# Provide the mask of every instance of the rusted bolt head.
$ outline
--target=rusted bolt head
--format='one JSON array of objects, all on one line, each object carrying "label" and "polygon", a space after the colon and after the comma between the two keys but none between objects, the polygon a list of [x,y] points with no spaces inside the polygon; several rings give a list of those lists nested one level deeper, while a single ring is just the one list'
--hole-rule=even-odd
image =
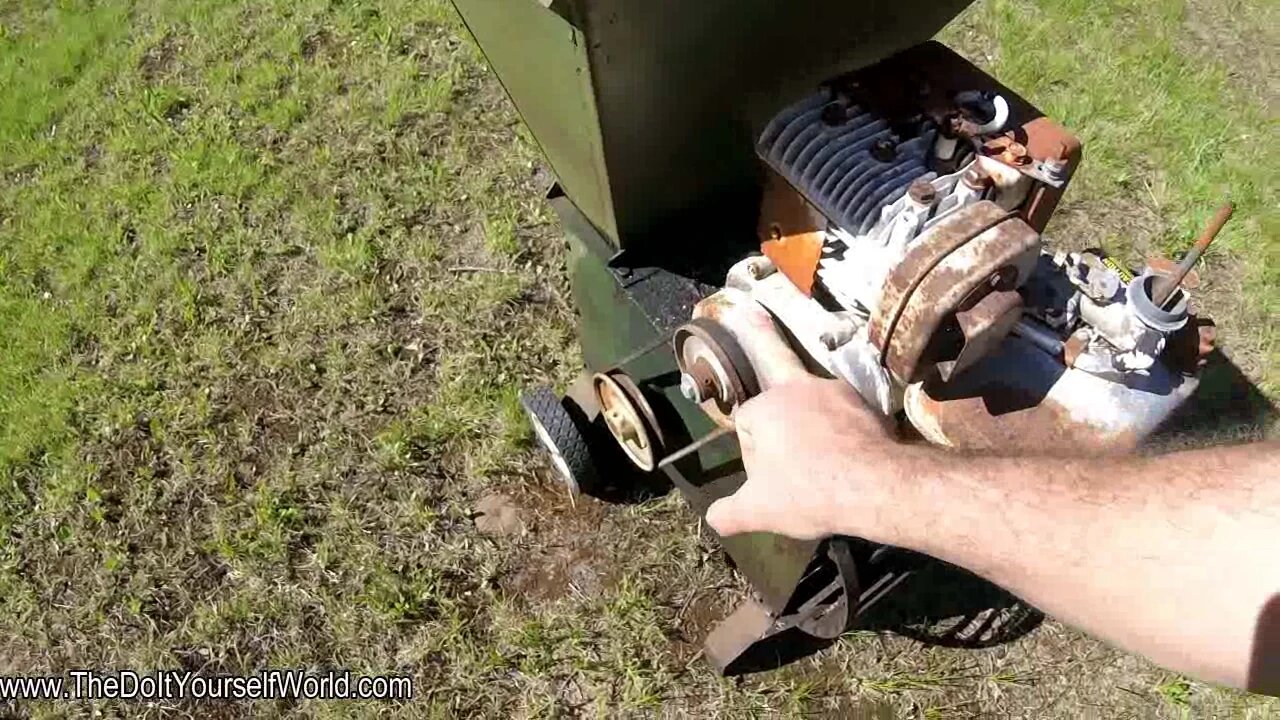
[{"label": "rusted bolt head", "polygon": [[922,204],[932,204],[937,197],[937,193],[934,187],[929,181],[922,179],[916,179],[909,187],[908,193],[910,197],[914,202]]},{"label": "rusted bolt head", "polygon": [[891,140],[885,139],[880,139],[872,147],[870,151],[871,156],[878,161],[883,162],[890,162],[895,159],[897,154],[896,143]]},{"label": "rusted bolt head", "polygon": [[993,184],[992,178],[984,171],[978,167],[973,167],[961,178],[966,187],[975,190],[984,190]]}]

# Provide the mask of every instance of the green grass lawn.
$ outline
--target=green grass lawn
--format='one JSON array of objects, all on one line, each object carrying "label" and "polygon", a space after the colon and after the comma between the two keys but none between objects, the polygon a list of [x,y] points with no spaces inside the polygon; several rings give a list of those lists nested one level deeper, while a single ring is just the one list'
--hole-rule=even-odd
[{"label": "green grass lawn", "polygon": [[[541,194],[550,181],[533,144],[444,0],[9,1],[0,7],[0,534],[0,673],[58,671],[79,667],[186,668],[237,673],[263,667],[330,667],[413,674],[420,696],[410,705],[308,703],[216,706],[212,714],[405,716],[686,714],[734,716],[833,713],[874,706],[909,717],[1264,716],[1280,705],[1178,678],[1052,623],[1011,646],[968,652],[923,647],[902,638],[858,633],[813,660],[741,682],[717,679],[696,655],[703,634],[744,592],[675,496],[631,507],[569,506],[536,464],[514,396],[535,380],[563,385],[579,368],[559,234]],[[1218,319],[1227,355],[1273,399],[1280,395],[1280,248],[1274,72],[1280,9],[1267,0],[982,1],[945,32],[947,40],[1083,136],[1087,159],[1050,234],[1072,244],[1101,244],[1136,261],[1149,252],[1179,253],[1225,196],[1237,202],[1236,217],[1203,264],[1202,308]],[[519,498],[525,533],[497,539],[478,535],[471,517],[476,500],[494,490]],[[39,704],[17,712],[53,716],[96,708]],[[105,705],[95,710],[125,716],[162,709]]]}]

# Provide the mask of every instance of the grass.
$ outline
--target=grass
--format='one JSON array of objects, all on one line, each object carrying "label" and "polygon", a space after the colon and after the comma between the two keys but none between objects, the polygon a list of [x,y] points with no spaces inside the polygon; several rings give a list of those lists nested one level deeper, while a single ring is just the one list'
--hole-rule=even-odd
[{"label": "grass", "polygon": [[[971,652],[922,647],[904,638],[859,632],[822,656],[743,683],[716,679],[696,655],[703,634],[741,596],[742,586],[698,535],[677,496],[617,509],[582,500],[574,512],[536,464],[514,398],[536,380],[564,385],[579,369],[558,229],[540,198],[548,179],[536,151],[447,4],[439,0],[47,3],[17,0],[0,7],[0,534],[0,672],[176,667],[229,671],[302,666],[413,674],[420,697],[410,705],[306,703],[216,707],[213,713],[276,716],[702,715],[847,714],[860,707],[920,717],[1073,717],[1100,704],[1112,716],[1280,713],[1276,704],[1190,683],[1177,693],[1164,672],[1051,623],[1014,646]],[[1274,6],[1264,3],[1102,2],[985,0],[946,31],[947,39],[1084,136],[1089,157],[1052,232],[1074,242],[1100,242],[1127,256],[1179,248],[1227,192],[1238,202],[1238,217],[1206,260],[1204,302],[1219,320],[1230,355],[1273,396],[1279,387],[1275,121],[1243,62],[1276,47]],[[485,538],[473,528],[474,502],[495,490],[520,499],[524,535]],[[1239,32],[1213,23],[1242,16],[1258,53],[1224,60],[1205,39]],[[34,705],[21,715],[160,712],[158,708]]]}]

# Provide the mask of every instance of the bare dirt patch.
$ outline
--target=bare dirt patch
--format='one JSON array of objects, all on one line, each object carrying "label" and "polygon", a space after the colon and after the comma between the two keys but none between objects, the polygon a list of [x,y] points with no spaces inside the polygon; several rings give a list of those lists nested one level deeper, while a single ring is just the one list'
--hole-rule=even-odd
[{"label": "bare dirt patch", "polygon": [[159,42],[147,50],[139,62],[138,68],[142,77],[149,82],[153,82],[171,73],[176,67],[182,48],[181,39],[176,35],[171,33],[165,35]]},{"label": "bare dirt patch", "polygon": [[515,569],[501,583],[511,595],[536,603],[552,602],[571,595],[588,598],[597,597],[616,583],[616,560],[610,540],[613,536],[608,506],[589,496],[579,496],[571,501],[559,483],[545,469],[538,484],[529,484],[510,492],[529,530],[528,543],[513,551],[512,563]]},{"label": "bare dirt patch", "polygon": [[702,651],[704,641],[713,628],[732,613],[735,607],[742,599],[742,593],[727,584],[708,587],[696,587],[687,589],[684,602],[676,611],[671,624],[672,628],[670,635],[677,662],[689,662]]},{"label": "bare dirt patch", "polygon": [[329,30],[321,29],[304,37],[301,43],[300,51],[303,58],[309,61],[324,57],[336,51],[341,44],[338,40]]}]

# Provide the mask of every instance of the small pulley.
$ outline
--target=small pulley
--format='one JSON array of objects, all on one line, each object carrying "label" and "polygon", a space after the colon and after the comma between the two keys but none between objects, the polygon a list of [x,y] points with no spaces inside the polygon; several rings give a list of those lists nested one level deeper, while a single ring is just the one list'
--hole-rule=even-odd
[{"label": "small pulley", "polygon": [[593,375],[592,382],[606,427],[631,462],[645,472],[651,472],[656,468],[662,452],[663,436],[655,415],[640,389],[627,374],[618,369]]},{"label": "small pulley", "polygon": [[729,419],[735,408],[760,392],[759,380],[750,360],[732,333],[717,321],[701,316],[675,330],[673,346],[677,364],[681,372],[681,392],[689,400],[699,404],[719,425],[731,425]]}]

